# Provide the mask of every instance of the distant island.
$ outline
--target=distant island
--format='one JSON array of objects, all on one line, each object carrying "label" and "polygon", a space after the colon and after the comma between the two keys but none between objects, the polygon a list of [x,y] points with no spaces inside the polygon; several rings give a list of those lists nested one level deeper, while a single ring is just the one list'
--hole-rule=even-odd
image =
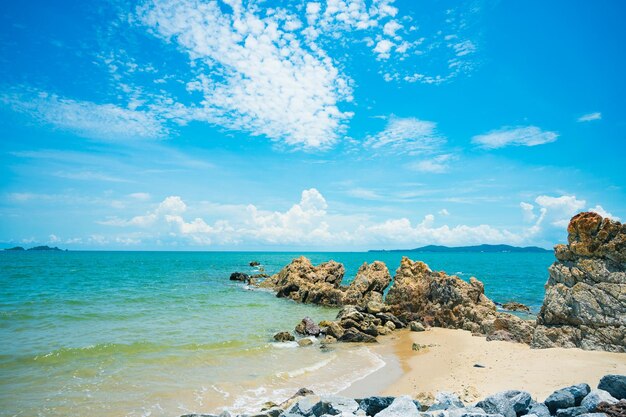
[{"label": "distant island", "polygon": [[25,247],[17,246],[13,247],[4,249],[6,251],[59,251],[63,251],[63,250],[57,247],[50,247],[46,245],[42,246],[37,246],[27,249],[23,248]]},{"label": "distant island", "polygon": [[553,252],[549,250],[535,246],[519,247],[503,244],[497,245],[481,244],[483,245],[468,246],[452,247],[436,245],[429,245],[417,248],[411,249],[374,250],[369,250],[369,252],[420,252],[443,253],[449,253],[468,252],[472,253],[485,252],[489,253],[504,252],[522,252],[526,253],[530,252],[535,253]]}]

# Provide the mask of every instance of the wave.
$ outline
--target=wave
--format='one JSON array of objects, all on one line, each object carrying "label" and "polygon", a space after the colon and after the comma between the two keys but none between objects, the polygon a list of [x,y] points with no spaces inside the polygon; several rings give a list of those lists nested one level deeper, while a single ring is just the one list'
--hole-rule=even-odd
[{"label": "wave", "polygon": [[316,371],[323,368],[333,362],[337,357],[336,355],[332,355],[332,356],[325,360],[321,361],[309,366],[290,371],[280,372],[276,374],[277,377],[286,379],[287,378],[292,378]]}]

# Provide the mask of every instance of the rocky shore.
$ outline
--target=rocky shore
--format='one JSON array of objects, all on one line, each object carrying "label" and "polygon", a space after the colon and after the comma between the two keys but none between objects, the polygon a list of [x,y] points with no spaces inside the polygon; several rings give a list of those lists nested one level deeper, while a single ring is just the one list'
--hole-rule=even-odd
[{"label": "rocky shore", "polygon": [[[393,279],[386,265],[378,261],[363,264],[350,284],[342,285],[345,269],[342,264],[332,261],[315,266],[305,256],[295,259],[278,273],[260,281],[246,277],[232,277],[276,292],[277,297],[289,298],[298,302],[343,307],[335,321],[307,324],[296,329],[297,335],[321,337],[323,344],[336,342],[377,342],[376,337],[406,327],[417,332],[429,327],[437,327],[468,330],[474,334],[486,336],[488,340],[500,340],[524,343],[536,348],[563,347],[578,347],[588,350],[626,352],[626,226],[590,211],[573,216],[568,227],[568,244],[555,246],[556,262],[550,267],[544,303],[536,320],[526,320],[512,314],[498,311],[494,302],[485,296],[483,283],[472,276],[468,282],[442,271],[433,271],[424,263],[403,257]],[[524,310],[525,306],[515,302],[504,304],[510,310]],[[276,340],[287,340],[284,334]]]},{"label": "rocky shore", "polygon": [[[606,375],[600,381],[596,389],[592,389],[588,384],[582,383],[558,389],[551,394],[542,402],[536,401],[527,391],[509,390],[496,393],[471,404],[466,404],[455,394],[448,392],[438,392],[431,403],[421,402],[408,396],[390,397],[379,396],[357,399],[338,396],[320,396],[307,389],[301,389],[291,398],[280,404],[267,403],[264,409],[255,414],[239,415],[239,417],[324,417],[337,416],[348,417],[365,416],[388,417],[539,417],[623,417],[626,412],[626,375]],[[181,417],[231,417],[229,413],[225,411],[218,416],[210,414],[189,414]]]}]

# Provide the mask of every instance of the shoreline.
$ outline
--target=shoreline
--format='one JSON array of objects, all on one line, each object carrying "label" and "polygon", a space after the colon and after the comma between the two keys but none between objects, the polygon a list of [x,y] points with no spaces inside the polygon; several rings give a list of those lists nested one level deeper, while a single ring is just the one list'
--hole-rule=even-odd
[{"label": "shoreline", "polygon": [[[423,332],[412,332],[408,330],[400,330],[382,339],[380,345],[374,348],[385,358],[385,366],[338,394],[353,397],[362,397],[375,395],[390,396],[408,395],[426,402],[432,399],[437,392],[448,391],[455,393],[466,403],[472,403],[493,393],[510,389],[528,391],[536,401],[542,401],[558,388],[585,382],[595,387],[604,375],[611,374],[626,375],[626,354],[600,351],[591,351],[574,348],[531,349],[528,345],[503,341],[488,341],[482,336],[472,336],[469,331],[432,327]],[[429,346],[416,351],[412,349],[413,343]],[[475,363],[485,367],[474,367]]]}]

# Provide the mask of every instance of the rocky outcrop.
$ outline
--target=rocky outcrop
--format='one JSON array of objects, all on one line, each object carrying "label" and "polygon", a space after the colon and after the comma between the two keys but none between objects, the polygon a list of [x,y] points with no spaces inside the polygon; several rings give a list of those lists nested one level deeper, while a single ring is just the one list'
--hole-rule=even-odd
[{"label": "rocky outcrop", "polygon": [[304,303],[310,303],[331,306],[337,306],[342,305],[344,292],[340,287],[345,271],[342,264],[332,261],[322,263],[318,266],[314,266],[307,257],[299,257],[286,266],[278,273],[268,278],[258,285],[263,288],[269,288],[276,291],[278,297],[286,297]]},{"label": "rocky outcrop", "polygon": [[364,306],[371,302],[376,303],[383,303],[383,294],[385,290],[389,285],[392,279],[388,269],[384,263],[379,261],[376,261],[370,264],[364,263],[359,269],[354,279],[347,288],[342,301],[344,305],[360,305]]},{"label": "rocky outcrop", "polygon": [[533,334],[532,346],[537,348],[560,347],[577,347],[589,350],[603,350],[617,352],[626,352],[626,226],[620,223],[591,212],[585,212],[572,217],[568,227],[568,244],[555,246],[556,261],[549,269],[549,276],[543,305],[537,319],[537,326]]}]

